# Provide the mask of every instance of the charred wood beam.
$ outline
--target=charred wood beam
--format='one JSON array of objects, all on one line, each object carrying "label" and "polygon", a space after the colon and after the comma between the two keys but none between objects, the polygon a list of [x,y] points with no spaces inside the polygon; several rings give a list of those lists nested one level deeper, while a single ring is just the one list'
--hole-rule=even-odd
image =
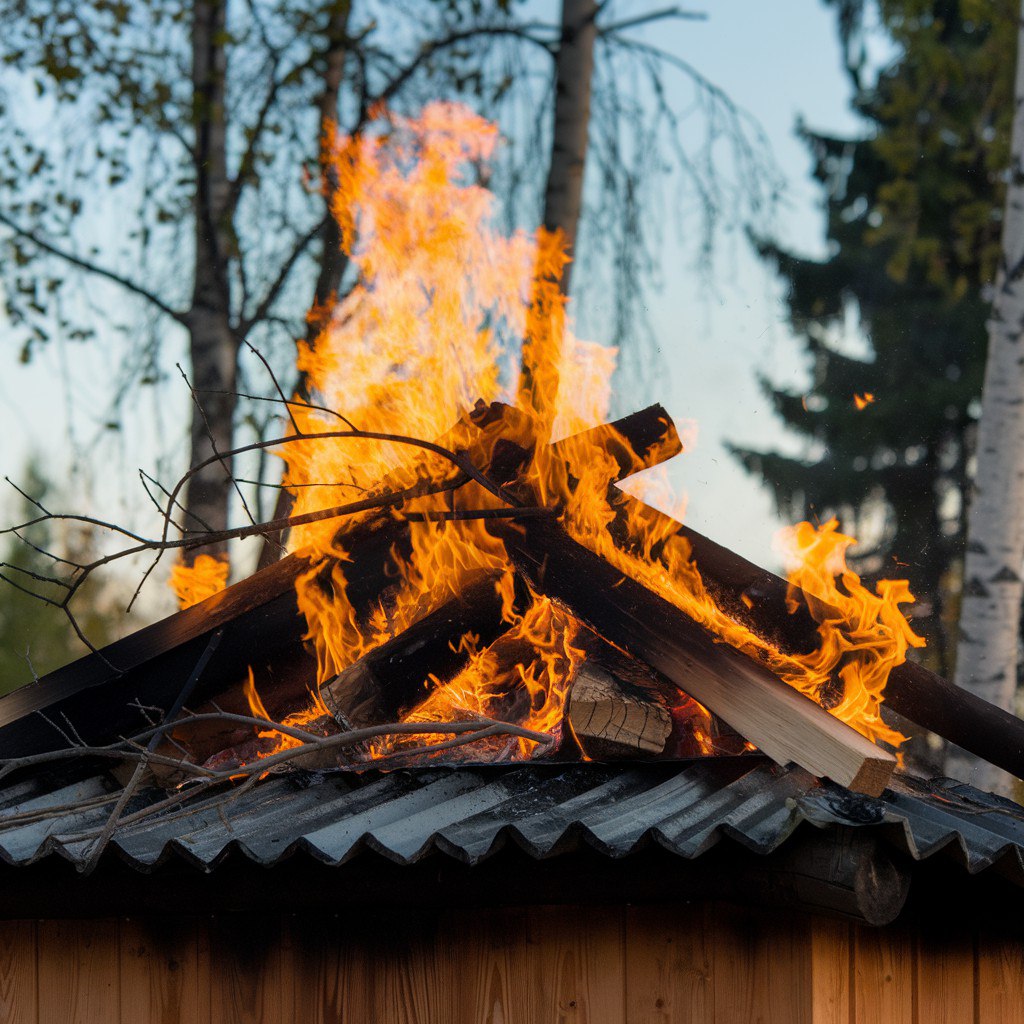
[{"label": "charred wood beam", "polygon": [[508,628],[502,617],[502,603],[496,588],[497,577],[488,574],[481,580],[468,586],[461,595],[418,621],[397,636],[370,652],[320,688],[320,694],[328,708],[341,724],[353,728],[393,721],[426,696],[425,684],[429,675],[449,679],[469,660],[466,653],[453,647],[453,642],[470,631],[477,636],[481,645],[489,645]]},{"label": "charred wood beam", "polygon": [[[955,685],[921,665],[910,661],[891,669],[885,692],[885,705],[893,711],[1016,776],[1024,780],[1024,721]],[[814,651],[820,641],[817,625],[803,601],[792,615],[787,608],[788,583],[688,527],[676,523],[676,534],[690,543],[693,558],[710,593],[726,612],[788,653]],[[641,503],[619,491],[623,505],[634,509]]]},{"label": "charred wood beam", "polygon": [[[90,743],[137,732],[148,723],[139,703],[151,712],[170,708],[213,632],[223,627],[224,635],[196,696],[197,703],[239,681],[250,663],[281,666],[292,662],[306,671],[311,661],[302,646],[304,623],[297,611],[295,581],[310,565],[303,557],[290,555],[211,598],[112,643],[100,653],[91,653],[0,699],[0,747],[7,756],[21,756],[66,747],[72,731]],[[345,548],[358,553],[359,564],[351,572],[354,603],[375,598],[393,582],[389,553],[393,544],[401,545],[412,527],[383,512],[345,530]],[[612,433],[626,439],[643,465],[653,464],[680,449],[670,419],[662,407],[656,406],[576,436],[586,444],[589,433],[597,444]],[[490,454],[496,464],[480,466],[498,480],[511,478],[531,453],[499,438]],[[475,409],[469,419],[480,431],[517,413],[497,403]],[[636,470],[625,450],[619,454],[623,472]]]},{"label": "charred wood beam", "polygon": [[718,640],[681,611],[569,537],[556,523],[534,521],[499,531],[516,566],[539,591],[559,601],[602,636],[655,669],[734,728],[780,765],[794,762],[818,777],[826,777],[851,789],[877,796],[882,792],[895,766],[895,759],[778,678],[765,667]]}]

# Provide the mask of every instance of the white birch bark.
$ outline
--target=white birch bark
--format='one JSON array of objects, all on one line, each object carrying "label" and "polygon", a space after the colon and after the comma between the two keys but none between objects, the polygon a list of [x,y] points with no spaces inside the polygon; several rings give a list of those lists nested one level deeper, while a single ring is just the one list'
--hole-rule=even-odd
[{"label": "white birch bark", "polygon": [[[1019,629],[1024,569],[1024,2],[1019,30],[1010,167],[1002,235],[1002,254],[989,324],[989,345],[978,434],[976,471],[969,517],[955,683],[1012,712],[1017,678]],[[982,788],[1008,791],[1009,776],[957,749],[948,758],[947,773]]]},{"label": "white birch bark", "polygon": [[[582,193],[589,134],[590,108],[597,27],[596,22],[599,6],[596,0],[563,0],[560,44],[555,56],[555,97],[551,156],[545,188],[543,223],[546,230],[562,232],[568,253],[573,256],[582,202]],[[531,407],[550,423],[558,388],[557,371],[561,328],[552,326],[548,343],[540,349],[527,339],[523,346],[519,387],[519,400],[523,407]],[[557,287],[562,296],[568,296],[572,266],[570,262],[564,268]],[[540,316],[557,315],[554,311],[542,311],[538,296],[543,289],[538,289],[534,296],[534,306]]]}]

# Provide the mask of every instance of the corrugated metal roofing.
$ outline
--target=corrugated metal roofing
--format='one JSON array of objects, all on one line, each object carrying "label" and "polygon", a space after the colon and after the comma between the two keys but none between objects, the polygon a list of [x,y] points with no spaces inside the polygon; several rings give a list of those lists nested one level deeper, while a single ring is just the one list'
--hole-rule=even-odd
[{"label": "corrugated metal roofing", "polygon": [[[926,782],[900,775],[881,799],[866,798],[818,780],[796,767],[783,768],[756,757],[618,766],[590,764],[438,768],[368,774],[276,775],[225,803],[223,798],[198,798],[185,809],[146,818],[118,829],[111,844],[128,862],[144,872],[176,856],[207,872],[233,852],[269,866],[300,850],[329,865],[339,865],[370,849],[400,864],[410,864],[436,851],[475,865],[511,841],[539,860],[586,845],[619,859],[653,842],[684,858],[698,858],[725,837],[763,855],[780,846],[801,825],[876,829],[917,861],[945,851],[973,874],[994,866],[1024,885],[1024,808],[949,780]],[[0,858],[10,864],[28,864],[55,853],[81,863],[91,838],[104,825],[116,795],[115,785],[99,775],[43,794],[27,783],[0,790]],[[3,826],[10,816],[73,804],[78,808],[47,818]],[[144,796],[130,811],[158,798],[155,792]]]}]

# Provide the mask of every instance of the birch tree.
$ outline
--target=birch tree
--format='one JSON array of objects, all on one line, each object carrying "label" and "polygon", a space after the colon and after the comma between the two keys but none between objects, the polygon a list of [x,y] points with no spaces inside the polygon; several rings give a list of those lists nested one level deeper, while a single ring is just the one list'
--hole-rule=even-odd
[{"label": "birch tree", "polygon": [[[994,290],[978,438],[973,496],[969,513],[956,682],[1006,710],[1012,710],[1016,690],[1024,562],[1024,2],[1018,32],[1011,153],[1002,234],[1002,254]],[[1007,788],[1008,777],[974,761],[962,752],[952,752],[946,770],[983,788]]]},{"label": "birch tree", "polygon": [[[596,0],[562,0],[561,33],[554,61],[554,100],[551,154],[544,195],[543,222],[548,231],[560,231],[571,255],[575,246],[583,196],[583,185],[589,136],[591,99],[594,71],[594,54],[598,31],[597,21],[598,7]],[[572,267],[571,263],[564,268],[561,283],[563,291],[568,294]]]}]

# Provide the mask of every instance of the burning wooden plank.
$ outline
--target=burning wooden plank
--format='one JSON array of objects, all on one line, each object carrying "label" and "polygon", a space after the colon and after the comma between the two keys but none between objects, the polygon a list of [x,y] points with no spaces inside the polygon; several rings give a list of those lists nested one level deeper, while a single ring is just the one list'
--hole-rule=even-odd
[{"label": "burning wooden plank", "polygon": [[[814,650],[820,643],[818,624],[807,610],[809,601],[821,601],[813,596],[799,600],[794,610],[787,599],[790,589],[788,582],[690,528],[645,505],[637,499],[618,490],[616,498],[626,515],[635,516],[641,511],[648,520],[661,522],[663,534],[675,534],[690,545],[693,559],[708,590],[721,608],[787,653],[804,653]],[[918,663],[909,661],[891,668],[885,690],[885,706],[912,721],[1020,778],[1024,780],[1024,721],[1006,711],[957,686]]]},{"label": "burning wooden plank", "polygon": [[537,590],[561,602],[605,638],[657,670],[780,764],[795,762],[816,776],[829,778],[856,791],[879,796],[895,767],[896,759],[775,676],[768,669],[715,638],[685,614],[566,535],[556,524],[536,521],[501,531],[512,559]]}]

